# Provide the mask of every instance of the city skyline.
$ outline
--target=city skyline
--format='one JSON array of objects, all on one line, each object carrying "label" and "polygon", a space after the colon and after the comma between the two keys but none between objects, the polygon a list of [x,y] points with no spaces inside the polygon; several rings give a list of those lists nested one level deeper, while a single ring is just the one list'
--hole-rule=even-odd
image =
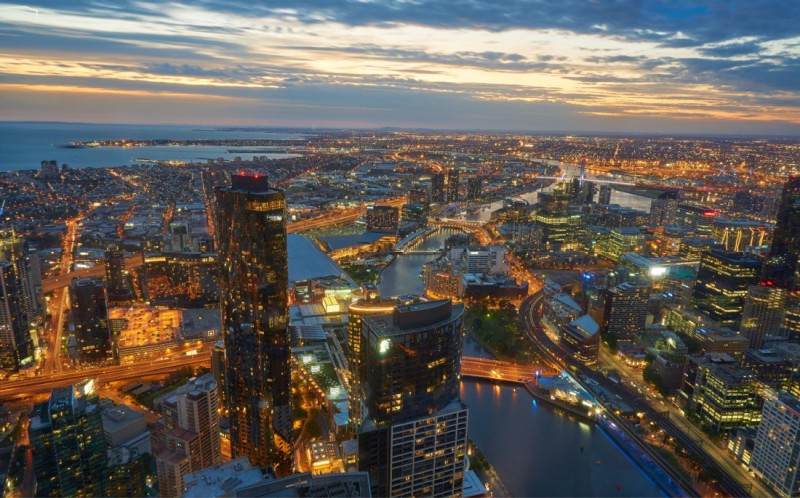
[{"label": "city skyline", "polygon": [[2,4],[0,71],[4,73],[0,111],[9,120],[198,124],[368,128],[395,127],[411,128],[551,131],[797,135],[800,131],[800,114],[797,103],[798,7],[775,1],[670,5],[659,1],[617,2],[612,4],[563,2],[517,2],[507,6],[478,1],[451,7],[434,1],[390,5],[382,2],[327,4],[308,2],[249,6],[209,1],[198,5],[127,3],[114,6],[88,1],[66,6],[45,1]]},{"label": "city skyline", "polygon": [[800,46],[800,3],[777,0],[289,0],[104,1],[0,0],[0,485],[4,498],[49,496],[203,498],[274,496],[482,498],[491,497],[800,497]]}]

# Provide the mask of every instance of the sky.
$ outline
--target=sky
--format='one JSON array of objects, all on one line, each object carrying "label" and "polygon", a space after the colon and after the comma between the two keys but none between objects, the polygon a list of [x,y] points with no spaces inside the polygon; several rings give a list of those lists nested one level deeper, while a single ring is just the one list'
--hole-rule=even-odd
[{"label": "sky", "polygon": [[800,2],[793,0],[445,0],[276,0],[272,1],[212,0],[158,2],[130,0],[25,0],[25,4],[0,1],[0,120],[355,128],[381,127],[579,132],[800,135]]}]

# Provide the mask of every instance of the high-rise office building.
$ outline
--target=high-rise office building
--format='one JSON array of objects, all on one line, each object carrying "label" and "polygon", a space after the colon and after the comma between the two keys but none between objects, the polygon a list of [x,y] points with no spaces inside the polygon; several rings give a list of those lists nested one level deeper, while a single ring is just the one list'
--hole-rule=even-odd
[{"label": "high-rise office building", "polygon": [[480,176],[472,176],[467,181],[467,200],[473,201],[479,199],[482,195],[482,190],[483,178]]},{"label": "high-rise office building", "polygon": [[123,251],[121,251],[117,245],[113,244],[107,247],[105,254],[105,270],[108,302],[112,304],[119,303],[124,303],[131,300],[132,296],[130,288],[127,280],[125,256]]},{"label": "high-rise office building", "polygon": [[730,430],[737,427],[758,425],[761,414],[760,397],[758,391],[758,380],[752,370],[741,367],[739,361],[726,354],[710,353],[709,354],[689,356],[686,362],[683,383],[679,394],[687,412],[699,418],[701,425],[707,430],[713,433]]},{"label": "high-rise office building", "polygon": [[422,204],[405,204],[402,208],[402,213],[401,218],[404,223],[413,223],[427,225],[427,221],[430,210],[428,205]]},{"label": "high-rise office building", "polygon": [[571,352],[574,357],[583,364],[591,365],[597,362],[599,352],[600,326],[588,315],[583,315],[560,329],[560,339],[561,345]]},{"label": "high-rise office building", "polygon": [[448,170],[447,177],[447,202],[458,202],[460,198],[459,193],[460,182],[459,171],[457,168],[452,168]]},{"label": "high-rise office building", "polygon": [[365,406],[368,412],[359,434],[359,470],[369,472],[373,496],[460,496],[462,492],[465,463],[468,411],[458,398],[459,387],[464,304],[453,305],[449,299],[398,305],[391,313],[362,317]]},{"label": "high-rise office building", "polygon": [[288,272],[285,192],[271,187],[266,176],[232,175],[232,186],[217,188],[216,235],[217,239],[223,333],[226,358],[226,391],[233,457],[247,456],[251,463],[260,467],[273,466],[281,476],[292,471],[291,441],[292,419],[290,384],[290,336],[288,328]]},{"label": "high-rise office building", "polygon": [[690,229],[698,237],[711,237],[713,230],[713,223],[715,218],[719,213],[714,210],[706,207],[690,204],[678,204],[676,211],[676,224]]},{"label": "high-rise office building", "polygon": [[743,309],[740,330],[741,334],[749,339],[751,349],[761,349],[765,335],[777,335],[781,333],[786,313],[786,306],[788,294],[786,290],[781,288],[762,285],[749,286]]},{"label": "high-rise office building", "polygon": [[445,172],[435,172],[431,174],[430,194],[429,198],[431,203],[445,203],[447,200],[447,193],[445,189]]},{"label": "high-rise office building", "polygon": [[14,370],[25,364],[30,363],[33,359],[33,343],[29,326],[28,311],[24,298],[23,283],[17,270],[19,266],[10,261],[0,261],[0,369],[9,371]]},{"label": "high-rise office building", "polygon": [[675,221],[676,213],[678,202],[678,192],[674,190],[669,190],[660,193],[651,203],[650,218],[650,224],[653,226],[667,226],[672,225]]},{"label": "high-rise office building", "polygon": [[742,252],[746,250],[750,247],[759,247],[767,244],[770,239],[770,231],[765,223],[748,220],[733,220],[722,217],[717,217],[714,221],[712,234],[713,238],[721,243],[726,250]]},{"label": "high-rise office building", "polygon": [[606,298],[602,327],[604,333],[618,340],[632,340],[644,330],[646,323],[647,311],[651,288],[646,283],[630,281],[617,285],[608,291]]},{"label": "high-rise office building", "polygon": [[97,396],[71,387],[53,389],[49,400],[38,407],[36,415],[32,418],[28,431],[33,457],[33,466],[36,478],[36,496],[105,496],[104,483],[106,477],[107,457],[100,409],[97,403]]},{"label": "high-rise office building", "polygon": [[362,380],[364,373],[362,369],[363,362],[362,353],[362,319],[366,316],[390,313],[396,305],[396,301],[381,299],[380,293],[374,284],[369,283],[362,286],[362,297],[356,302],[350,305],[348,315],[348,355],[347,355],[349,375],[348,406],[348,421],[352,432],[357,432],[362,422],[362,411],[361,406],[363,401]]},{"label": "high-rise office building", "polygon": [[24,246],[23,262],[28,274],[28,284],[31,304],[30,305],[31,315],[29,318],[35,322],[37,320],[34,316],[38,315],[43,318],[44,312],[44,301],[41,262],[37,246],[26,242]]},{"label": "high-rise office building", "polygon": [[110,360],[113,355],[110,328],[108,320],[107,305],[105,287],[101,281],[90,278],[81,278],[75,277],[69,287],[71,307],[71,319],[74,326],[79,358],[81,362],[94,363],[100,363]]},{"label": "high-rise office building", "polygon": [[153,446],[159,479],[159,495],[166,497],[181,496],[183,489],[183,477],[187,474],[222,462],[219,424],[220,420],[217,385],[212,374],[207,374],[172,392],[162,402],[162,415],[158,422]]},{"label": "high-rise office building", "polygon": [[107,452],[107,463],[108,475],[104,485],[106,496],[117,497],[142,497],[147,495],[147,474],[148,470],[143,456],[137,456],[127,447],[112,447]]},{"label": "high-rise office building", "polygon": [[693,292],[692,300],[695,307],[712,319],[725,326],[735,328],[739,326],[743,309],[749,286],[758,282],[762,262],[754,256],[746,253],[731,252],[718,249],[713,249],[701,256],[701,260]]},{"label": "high-rise office building", "polygon": [[564,188],[554,188],[552,192],[541,192],[535,214],[533,218],[534,224],[540,231],[543,246],[552,250],[556,249],[560,246],[564,250],[577,241],[583,219],[579,213],[571,213],[569,208],[571,197],[568,191]]},{"label": "high-rise office building", "polygon": [[169,291],[163,292],[177,303],[185,306],[201,306],[219,302],[218,266],[216,253],[190,252],[163,252],[163,266],[169,285]]},{"label": "high-rise office building", "polygon": [[782,391],[766,400],[763,409],[755,440],[750,463],[751,470],[771,487],[778,496],[800,496],[800,400],[791,394]]},{"label": "high-rise office building", "polygon": [[380,205],[369,205],[366,209],[366,217],[367,229],[374,232],[392,234],[396,234],[399,222],[399,211],[397,207]]},{"label": "high-rise office building", "polygon": [[781,198],[771,246],[765,261],[761,280],[767,285],[779,287],[792,291],[800,290],[800,279],[798,279],[798,256],[800,256],[800,176],[792,177],[785,183]]},{"label": "high-rise office building", "polygon": [[793,291],[788,293],[786,306],[785,318],[783,326],[783,331],[788,338],[795,339],[800,337],[800,291]]},{"label": "high-rise office building", "polygon": [[34,356],[37,320],[37,316],[43,301],[41,279],[41,272],[35,250],[26,246],[16,235],[12,227],[0,227],[0,370],[10,371],[32,364]]}]

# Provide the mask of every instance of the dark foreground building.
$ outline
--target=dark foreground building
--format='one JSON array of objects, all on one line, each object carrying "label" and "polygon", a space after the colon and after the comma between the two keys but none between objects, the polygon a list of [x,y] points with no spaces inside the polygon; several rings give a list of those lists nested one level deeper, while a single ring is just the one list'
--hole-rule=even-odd
[{"label": "dark foreground building", "polygon": [[463,488],[467,435],[468,411],[458,398],[459,388],[464,304],[453,305],[450,299],[399,305],[390,313],[362,318],[365,405],[368,413],[359,433],[359,470],[369,472],[373,496],[460,496]]},{"label": "dark foreground building", "polygon": [[252,464],[261,467],[271,466],[282,476],[292,471],[291,443],[290,336],[288,329],[288,277],[285,192],[271,187],[266,176],[232,175],[232,186],[217,188],[216,231],[220,277],[220,290],[223,332],[226,355],[226,400],[230,424],[232,457],[247,456]]}]

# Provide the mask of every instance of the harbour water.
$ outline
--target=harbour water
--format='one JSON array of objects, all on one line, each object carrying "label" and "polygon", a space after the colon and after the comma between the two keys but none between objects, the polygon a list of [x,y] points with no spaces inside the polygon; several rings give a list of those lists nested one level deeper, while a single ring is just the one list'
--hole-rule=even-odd
[{"label": "harbour water", "polygon": [[[549,405],[537,404],[524,389],[465,379],[461,387],[461,398],[469,407],[469,434],[492,464],[514,496],[661,496],[659,490],[623,452],[598,428],[561,413]],[[424,289],[419,277],[421,266],[433,257],[426,255],[399,255],[383,272],[380,284],[381,294],[387,295],[421,294]],[[422,243],[423,248],[440,247],[450,233],[437,232]],[[486,354],[475,341],[466,338],[464,354],[481,356]]]}]

